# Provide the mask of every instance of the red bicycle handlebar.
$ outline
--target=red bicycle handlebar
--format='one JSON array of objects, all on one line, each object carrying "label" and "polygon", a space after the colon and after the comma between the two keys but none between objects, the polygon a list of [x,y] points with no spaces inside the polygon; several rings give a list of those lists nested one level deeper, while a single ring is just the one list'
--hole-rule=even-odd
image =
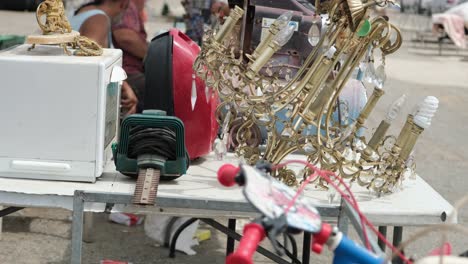
[{"label": "red bicycle handlebar", "polygon": [[243,236],[238,247],[236,251],[228,256],[226,260],[226,264],[253,264],[252,258],[254,253],[255,253],[259,243],[265,238],[265,231],[262,225],[255,223],[250,223],[244,227]]},{"label": "red bicycle handlebar", "polygon": [[217,174],[217,178],[218,180],[223,186],[230,187],[236,184],[235,178],[241,169],[231,164],[225,164],[218,170]]}]

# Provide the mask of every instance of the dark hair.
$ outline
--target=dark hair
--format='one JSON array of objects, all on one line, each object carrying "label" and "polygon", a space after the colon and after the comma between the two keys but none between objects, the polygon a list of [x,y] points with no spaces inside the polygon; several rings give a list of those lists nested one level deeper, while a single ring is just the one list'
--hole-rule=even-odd
[{"label": "dark hair", "polygon": [[77,15],[82,8],[93,5],[101,5],[106,0],[94,0],[94,1],[84,4],[77,9],[74,14],[75,15]]},{"label": "dark hair", "polygon": [[[75,11],[74,15],[77,15],[82,8],[93,5],[101,5],[108,0],[94,0],[94,1],[87,3],[81,6]],[[122,0],[110,0],[113,2],[117,2]]]}]

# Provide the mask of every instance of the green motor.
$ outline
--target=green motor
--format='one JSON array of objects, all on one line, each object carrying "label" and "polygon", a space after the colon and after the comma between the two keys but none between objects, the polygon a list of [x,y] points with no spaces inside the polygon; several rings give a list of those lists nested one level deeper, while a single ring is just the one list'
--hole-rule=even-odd
[{"label": "green motor", "polygon": [[159,180],[172,180],[177,178],[186,173],[189,163],[189,158],[185,147],[184,134],[184,126],[182,121],[176,117],[171,116],[167,116],[165,112],[160,110],[146,110],[141,114],[135,114],[128,117],[122,121],[119,142],[112,146],[115,165],[117,170],[125,175],[133,177],[138,177],[134,198],[134,203],[141,204],[154,204],[156,197]]}]

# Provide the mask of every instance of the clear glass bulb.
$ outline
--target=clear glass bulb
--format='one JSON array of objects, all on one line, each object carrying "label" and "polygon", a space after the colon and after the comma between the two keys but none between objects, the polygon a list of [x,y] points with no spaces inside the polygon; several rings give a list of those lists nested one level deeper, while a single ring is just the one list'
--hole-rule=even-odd
[{"label": "clear glass bulb", "polygon": [[337,50],[334,46],[331,46],[329,50],[325,53],[325,56],[330,59],[331,59]]},{"label": "clear glass bulb", "polygon": [[403,95],[393,102],[391,106],[390,106],[386,116],[386,120],[388,123],[392,123],[396,118],[401,110],[406,100],[406,94],[403,94]]},{"label": "clear glass bulb", "polygon": [[431,121],[436,112],[437,112],[439,100],[435,97],[433,96],[429,96],[424,99],[424,101],[419,104],[419,107],[414,116],[414,123],[419,126],[425,129],[429,127],[431,123]]},{"label": "clear glass bulb", "polygon": [[278,43],[279,46],[284,46],[291,38],[292,37],[295,30],[295,26],[294,25],[290,25],[280,30],[280,32],[275,36],[274,40]]},{"label": "clear glass bulb", "polygon": [[292,11],[288,11],[286,12],[285,12],[276,19],[274,23],[278,25],[280,29],[280,30],[286,27],[289,23],[292,18],[293,14],[293,12]]}]

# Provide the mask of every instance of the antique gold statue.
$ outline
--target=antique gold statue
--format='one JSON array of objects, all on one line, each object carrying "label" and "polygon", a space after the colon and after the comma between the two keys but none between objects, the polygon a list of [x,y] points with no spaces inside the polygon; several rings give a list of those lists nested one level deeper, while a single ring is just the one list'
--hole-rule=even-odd
[{"label": "antique gold statue", "polygon": [[27,37],[26,42],[28,44],[32,44],[30,50],[34,48],[36,44],[53,45],[57,45],[61,46],[66,54],[71,55],[73,54],[66,47],[71,46],[76,49],[73,55],[82,56],[98,56],[102,55],[103,51],[99,44],[85,37],[80,36],[79,32],[72,31],[70,24],[65,14],[65,9],[62,0],[44,0],[38,7],[36,11],[36,20],[42,32],[42,35],[31,35]]},{"label": "antique gold statue", "polygon": [[[62,0],[46,0],[41,3],[38,7],[36,11],[36,18],[39,26],[44,34],[59,33],[63,34],[72,32],[70,24],[65,14],[65,9]],[[41,19],[45,15],[45,23],[42,23]]]}]

